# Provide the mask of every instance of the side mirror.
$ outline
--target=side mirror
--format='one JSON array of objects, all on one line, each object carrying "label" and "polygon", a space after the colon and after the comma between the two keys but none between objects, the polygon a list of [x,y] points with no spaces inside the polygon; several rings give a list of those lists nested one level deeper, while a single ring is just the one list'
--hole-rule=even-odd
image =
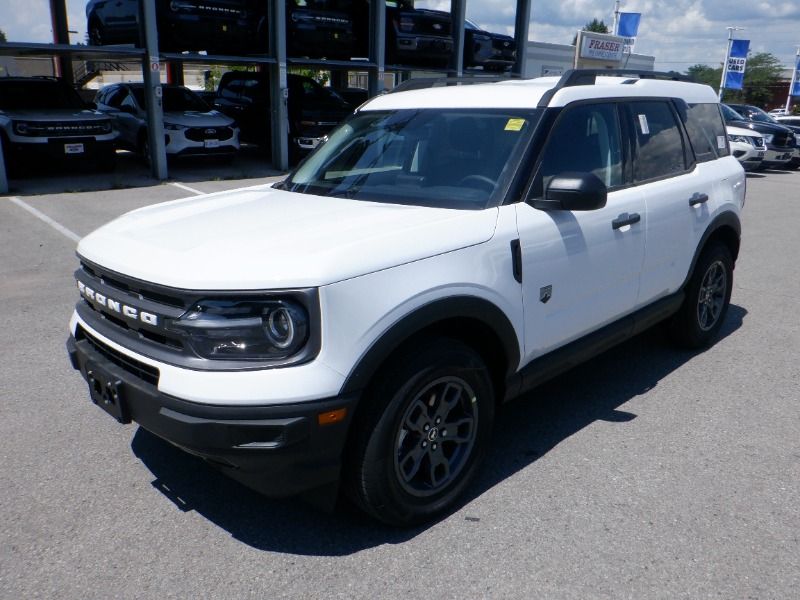
[{"label": "side mirror", "polygon": [[606,205],[607,197],[607,189],[604,183],[595,175],[591,173],[563,173],[551,179],[544,195],[544,199],[535,199],[529,202],[535,208],[542,210],[588,211],[602,208]]}]

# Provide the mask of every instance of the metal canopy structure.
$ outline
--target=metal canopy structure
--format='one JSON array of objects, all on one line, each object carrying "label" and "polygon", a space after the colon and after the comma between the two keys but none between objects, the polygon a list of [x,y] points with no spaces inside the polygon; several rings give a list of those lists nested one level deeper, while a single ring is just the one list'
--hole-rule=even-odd
[{"label": "metal canopy structure", "polygon": [[[0,56],[30,57],[35,55],[57,58],[58,75],[73,83],[72,61],[112,61],[140,63],[148,97],[148,132],[151,173],[158,180],[166,179],[168,175],[164,143],[160,72],[161,63],[167,63],[182,70],[176,80],[181,81],[183,64],[251,65],[269,73],[272,103],[270,114],[264,116],[270,119],[273,165],[280,170],[288,169],[288,99],[287,76],[289,67],[306,67],[345,74],[349,71],[368,72],[368,91],[371,96],[383,92],[385,72],[409,73],[413,71],[439,72],[449,76],[484,75],[481,70],[465,70],[463,66],[464,28],[467,0],[449,0],[454,48],[451,63],[444,69],[386,64],[386,0],[369,0],[370,24],[369,55],[366,60],[328,60],[288,57],[286,49],[286,0],[262,0],[268,7],[270,46],[268,54],[238,56],[159,52],[155,0],[141,0],[141,19],[144,48],[121,46],[90,46],[69,44],[67,21],[66,0],[50,0],[54,43],[0,43]],[[515,37],[518,57],[510,75],[520,77],[525,71],[525,59],[532,0],[516,0]],[[0,167],[0,193],[7,193],[8,187],[5,169]]]}]

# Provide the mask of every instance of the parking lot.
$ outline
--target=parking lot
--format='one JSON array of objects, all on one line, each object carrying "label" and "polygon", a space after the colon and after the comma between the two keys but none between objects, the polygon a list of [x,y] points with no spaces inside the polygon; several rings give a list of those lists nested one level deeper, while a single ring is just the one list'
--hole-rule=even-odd
[{"label": "parking lot", "polygon": [[66,192],[54,179],[49,187],[18,186],[0,200],[0,314],[4,323],[0,340],[7,349],[0,371],[0,598],[284,598],[792,598],[800,585],[800,367],[800,172],[773,171],[748,175],[742,244],[729,313],[718,344],[699,354],[675,350],[656,328],[571,371],[504,408],[497,420],[491,454],[460,508],[439,522],[407,531],[383,527],[346,507],[330,515],[296,502],[266,500],[135,426],[120,426],[90,403],[85,382],[70,366],[64,346],[70,313],[77,298],[73,277],[76,240],[121,213],[152,203],[274,180],[274,172],[235,172],[208,182],[200,172],[172,172],[173,182],[97,192],[88,181]]}]

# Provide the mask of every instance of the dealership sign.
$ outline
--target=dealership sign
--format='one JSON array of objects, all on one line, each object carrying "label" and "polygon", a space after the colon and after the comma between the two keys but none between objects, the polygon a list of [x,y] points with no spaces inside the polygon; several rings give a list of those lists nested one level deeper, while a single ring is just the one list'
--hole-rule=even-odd
[{"label": "dealership sign", "polygon": [[723,87],[729,89],[742,89],[749,47],[749,40],[732,40],[730,43],[730,51],[727,60],[727,65],[725,78]]},{"label": "dealership sign", "polygon": [[579,58],[583,59],[607,62],[615,62],[620,63],[623,59],[624,43],[624,38],[604,34],[600,34],[583,31],[581,37]]}]

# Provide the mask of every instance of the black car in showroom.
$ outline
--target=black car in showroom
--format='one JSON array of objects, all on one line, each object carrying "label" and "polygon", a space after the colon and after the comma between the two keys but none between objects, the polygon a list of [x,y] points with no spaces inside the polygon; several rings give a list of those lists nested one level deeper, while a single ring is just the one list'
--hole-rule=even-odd
[{"label": "black car in showroom", "polygon": [[[329,131],[352,112],[353,107],[332,90],[305,76],[288,74],[288,105],[290,158],[294,162],[316,148]],[[269,78],[267,73],[257,72],[229,71],[222,75],[214,102],[215,108],[233,118],[240,126],[240,140],[269,148],[271,128],[269,116],[271,111]]]},{"label": "black car in showroom", "polygon": [[485,31],[469,20],[465,20],[463,63],[464,67],[481,67],[486,71],[505,71],[512,67],[516,59],[516,42],[512,36]]},{"label": "black car in showroom", "polygon": [[118,135],[109,117],[88,107],[71,86],[59,79],[46,77],[0,77],[0,134],[6,166],[12,176],[22,174],[31,169],[41,170],[54,164],[70,165],[80,163],[86,166],[96,166],[103,170],[113,169],[115,161],[115,144]]},{"label": "black car in showroom", "polygon": [[766,120],[757,115],[748,117],[740,113],[732,107],[745,105],[732,105],[720,104],[722,113],[727,125],[753,130],[763,135],[767,150],[766,154],[760,168],[786,168],[791,163],[796,151],[796,143],[794,133],[788,128],[774,122],[770,119]]},{"label": "black car in showroom", "polygon": [[[203,50],[214,53],[231,53],[257,51],[265,51],[267,47],[267,3],[262,0],[155,0],[159,49],[163,51],[198,51]],[[142,45],[140,30],[140,0],[90,0],[86,7],[88,41],[90,45],[106,45],[127,44]]]},{"label": "black car in showroom", "polygon": [[344,10],[337,10],[335,4],[329,0],[286,0],[286,39],[288,55],[294,57],[311,57],[346,60],[351,58],[356,49],[356,41],[352,16]]}]

